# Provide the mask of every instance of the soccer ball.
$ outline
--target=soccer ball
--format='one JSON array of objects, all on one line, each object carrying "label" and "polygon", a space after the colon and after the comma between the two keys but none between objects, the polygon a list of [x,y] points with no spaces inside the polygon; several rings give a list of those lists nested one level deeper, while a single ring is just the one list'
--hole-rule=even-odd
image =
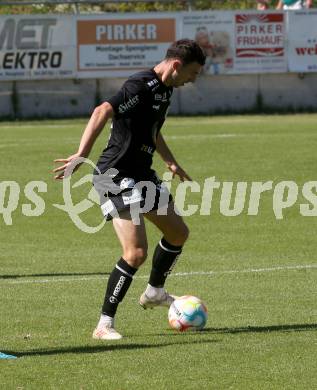
[{"label": "soccer ball", "polygon": [[169,323],[172,328],[179,331],[192,330],[201,330],[205,325],[207,321],[207,309],[203,302],[198,298],[194,296],[186,295],[188,296],[182,296],[174,300],[169,309],[168,316]]}]

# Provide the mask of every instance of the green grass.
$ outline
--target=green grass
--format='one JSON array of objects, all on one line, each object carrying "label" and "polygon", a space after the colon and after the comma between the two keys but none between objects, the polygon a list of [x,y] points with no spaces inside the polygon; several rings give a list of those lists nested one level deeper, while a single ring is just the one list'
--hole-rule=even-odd
[{"label": "green grass", "polygon": [[[208,305],[209,317],[206,329],[198,333],[178,333],[168,328],[166,310],[143,311],[138,306],[138,298],[144,288],[150,268],[150,258],[139,272],[119,310],[116,326],[125,337],[120,342],[97,342],[90,338],[97,321],[108,274],[121,253],[110,223],[96,234],[84,234],[72,223],[67,214],[52,205],[63,203],[61,183],[52,180],[53,159],[74,153],[86,121],[79,120],[55,121],[2,123],[0,129],[0,181],[16,181],[21,189],[18,207],[12,214],[12,226],[7,226],[0,215],[0,351],[19,355],[17,360],[0,360],[0,389],[168,389],[316,389],[317,347],[316,268],[304,268],[305,264],[317,266],[317,222],[315,217],[303,217],[299,210],[300,202],[309,203],[300,195],[295,205],[284,211],[284,219],[276,220],[272,207],[273,190],[262,195],[258,216],[248,216],[247,205],[239,217],[225,217],[219,210],[221,190],[215,190],[211,216],[202,216],[197,213],[185,219],[191,230],[191,236],[174,272],[167,282],[167,289],[176,294],[192,294],[201,297]],[[215,176],[220,181],[273,181],[273,187],[283,179],[296,182],[300,190],[305,182],[316,180],[317,115],[169,118],[163,131],[172,150],[189,174],[202,186],[205,178]],[[45,212],[39,217],[28,217],[22,214],[22,204],[31,203],[24,194],[24,187],[31,180],[46,181],[48,191],[39,195],[45,200]],[[83,220],[96,225],[101,222],[101,212],[96,205],[82,215]],[[147,226],[151,254],[160,236],[152,226]],[[98,141],[90,158],[95,162],[107,139],[105,132]],[[73,191],[76,201],[84,200],[90,187],[86,184]],[[199,203],[202,194],[188,192],[187,203]],[[91,169],[84,166],[74,177],[75,182]],[[154,165],[161,175],[164,171],[164,165],[156,157]],[[216,272],[199,275],[190,272]],[[252,269],[262,269],[262,272],[247,272]],[[182,276],[175,273],[190,273]]]}]

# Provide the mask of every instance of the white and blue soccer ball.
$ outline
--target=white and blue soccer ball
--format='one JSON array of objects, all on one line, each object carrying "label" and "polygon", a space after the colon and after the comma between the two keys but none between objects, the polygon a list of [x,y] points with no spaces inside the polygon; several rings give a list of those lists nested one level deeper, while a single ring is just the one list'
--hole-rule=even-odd
[{"label": "white and blue soccer ball", "polygon": [[169,309],[168,316],[169,323],[172,328],[179,331],[194,330],[199,330],[203,329],[206,324],[207,320],[207,309],[204,303],[198,298],[194,296],[186,295],[188,296],[182,296],[174,300]]}]

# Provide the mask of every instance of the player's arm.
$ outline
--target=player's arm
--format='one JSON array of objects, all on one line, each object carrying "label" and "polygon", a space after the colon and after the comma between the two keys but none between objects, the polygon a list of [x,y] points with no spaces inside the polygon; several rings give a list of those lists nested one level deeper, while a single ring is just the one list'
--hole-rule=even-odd
[{"label": "player's arm", "polygon": [[[76,158],[81,157],[87,158],[98,136],[101,132],[105,125],[108,120],[113,117],[113,109],[111,105],[107,101],[99,106],[95,108],[95,109],[85,129],[80,142],[79,146],[78,151],[74,154],[65,159],[57,159],[53,161],[56,163],[62,163],[64,164],[54,169],[53,172],[56,173],[55,179],[63,179],[65,171],[67,168]],[[80,164],[78,164],[72,172],[79,168]]]},{"label": "player's arm", "polygon": [[179,176],[181,181],[188,180],[192,180],[186,172],[180,167],[169,148],[166,143],[161,133],[159,132],[157,137],[156,148],[157,151],[160,155],[163,160],[166,164],[168,168],[173,174],[173,178],[177,175]]}]

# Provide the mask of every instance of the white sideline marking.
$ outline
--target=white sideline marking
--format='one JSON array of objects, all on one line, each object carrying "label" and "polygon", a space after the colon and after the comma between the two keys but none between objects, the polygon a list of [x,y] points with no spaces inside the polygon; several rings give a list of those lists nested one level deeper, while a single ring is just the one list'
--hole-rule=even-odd
[{"label": "white sideline marking", "polygon": [[[50,128],[70,127],[74,127],[78,126],[78,124],[70,123],[51,124],[47,124],[38,122],[38,123],[31,124],[25,125],[20,124],[14,125],[16,124],[8,125],[0,125],[1,129],[23,129],[21,130],[28,128],[36,129],[41,128],[39,129]],[[81,124],[80,122],[79,125]]]},{"label": "white sideline marking", "polygon": [[[297,270],[310,269],[317,269],[317,264],[310,264],[308,265],[280,266],[265,268],[254,268],[238,270],[212,271],[204,271],[172,273],[169,277],[199,276],[213,276],[230,274],[249,273],[263,273],[279,271]],[[103,276],[93,277],[76,277],[72,278],[44,279],[38,279],[14,280],[0,281],[0,285],[29,284],[40,284],[62,282],[88,281],[93,280],[103,280],[107,277],[104,274]],[[150,276],[146,275],[136,276],[135,275],[134,279],[146,279]]]},{"label": "white sideline marking", "polygon": [[[191,134],[169,135],[165,135],[164,133],[164,138],[167,140],[179,140],[186,139],[193,140],[214,139],[221,138],[219,139],[232,138],[240,138],[247,137],[245,138],[258,137],[271,137],[269,138],[275,137],[279,137],[280,135],[281,134],[264,133],[252,132],[249,133],[227,133],[211,134],[205,133],[207,134],[197,134],[193,133]],[[288,135],[291,136],[298,136],[298,133],[291,132],[293,133]],[[303,132],[300,134],[303,135]]]},{"label": "white sideline marking", "polygon": [[226,133],[222,134],[196,134],[176,135],[164,135],[164,138],[168,140],[189,139],[196,139],[223,138],[229,138],[238,137],[249,136],[249,134],[233,134]]},{"label": "white sideline marking", "polygon": [[[167,140],[180,140],[184,139],[193,140],[198,140],[196,141],[207,139],[224,138],[247,137],[250,135],[246,134],[192,134],[188,134],[186,135],[167,135],[163,137]],[[0,146],[0,148],[15,147],[28,146],[43,145],[39,142],[25,142],[22,139],[20,143],[13,142],[3,143]],[[67,142],[69,144],[78,144],[78,139],[64,139],[64,142]],[[64,125],[59,126],[51,125],[47,125],[46,128],[67,127]],[[34,126],[29,126],[25,125],[24,127],[36,128]],[[15,128],[12,125],[10,128]],[[6,126],[1,127],[5,128]]]},{"label": "white sideline marking", "polygon": [[49,90],[51,91],[45,90],[36,90],[38,91],[30,90],[22,90],[20,91],[21,95],[25,94],[38,95],[81,95],[81,92],[78,90],[63,91],[59,90]]}]

